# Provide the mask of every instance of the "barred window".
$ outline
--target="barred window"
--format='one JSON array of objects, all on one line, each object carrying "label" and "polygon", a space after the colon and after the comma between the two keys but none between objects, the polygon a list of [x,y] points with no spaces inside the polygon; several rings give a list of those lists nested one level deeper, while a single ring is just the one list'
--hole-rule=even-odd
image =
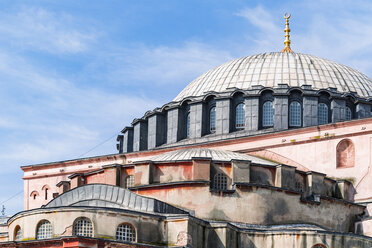
[{"label": "barred window", "polygon": [[209,115],[210,133],[214,133],[216,130],[216,108],[214,107],[213,106],[210,110]]},{"label": "barred window", "polygon": [[346,120],[351,120],[352,118],[352,112],[350,108],[348,107],[346,107],[346,109],[345,116]]},{"label": "barred window", "polygon": [[242,103],[241,103],[237,105],[235,111],[236,109],[235,116],[235,128],[238,130],[244,129],[245,123],[245,105]]},{"label": "barred window", "polygon": [[328,106],[326,104],[322,103],[318,104],[318,125],[327,124],[328,122]]},{"label": "barred window", "polygon": [[262,123],[263,127],[268,127],[273,126],[273,120],[274,110],[273,105],[271,101],[266,101],[263,105],[263,110]]},{"label": "barred window", "polygon": [[220,190],[226,190],[227,188],[227,176],[222,173],[219,173],[214,176],[213,187],[213,189]]},{"label": "barred window", "polygon": [[134,176],[132,175],[130,175],[126,177],[125,184],[125,188],[129,188],[134,186]]},{"label": "barred window", "polygon": [[190,135],[190,113],[188,112],[186,116],[186,137],[189,137]]},{"label": "barred window", "polygon": [[14,234],[14,240],[17,241],[21,241],[22,239],[22,231],[20,227],[21,226],[17,226],[15,229]]},{"label": "barred window", "polygon": [[136,235],[135,230],[133,226],[129,224],[122,224],[118,226],[116,233],[116,239],[121,241],[134,242],[135,242],[136,238]]},{"label": "barred window", "polygon": [[47,239],[52,238],[52,226],[50,222],[46,220],[44,220],[40,222],[37,228],[36,237],[36,239]]},{"label": "barred window", "polygon": [[291,102],[289,110],[289,125],[293,127],[299,127],[301,126],[302,112],[301,105],[299,102],[295,101],[294,101],[292,102]]},{"label": "barred window", "polygon": [[80,218],[76,220],[74,225],[73,228],[73,235],[77,236],[92,237],[93,237],[93,229],[91,221],[87,218]]}]

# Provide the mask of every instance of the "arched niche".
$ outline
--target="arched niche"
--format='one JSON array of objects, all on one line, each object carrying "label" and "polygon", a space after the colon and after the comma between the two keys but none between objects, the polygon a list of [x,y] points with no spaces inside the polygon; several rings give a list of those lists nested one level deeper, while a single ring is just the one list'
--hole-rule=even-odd
[{"label": "arched niche", "polygon": [[347,168],[354,167],[355,165],[355,147],[353,143],[350,139],[342,139],[338,144],[336,148],[336,167],[339,168]]}]

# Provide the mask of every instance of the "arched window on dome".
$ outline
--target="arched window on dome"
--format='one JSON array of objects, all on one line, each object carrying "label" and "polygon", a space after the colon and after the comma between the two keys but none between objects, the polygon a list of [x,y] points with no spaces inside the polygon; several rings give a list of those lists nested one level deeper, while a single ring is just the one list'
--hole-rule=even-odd
[{"label": "arched window on dome", "polygon": [[135,229],[132,225],[125,223],[120,225],[119,225],[116,231],[116,240],[124,241],[129,242],[135,242],[136,240],[136,234]]},{"label": "arched window on dome", "polygon": [[41,239],[48,239],[52,238],[52,227],[51,223],[47,220],[41,220],[37,227],[36,235],[36,239],[40,240]]},{"label": "arched window on dome", "polygon": [[302,109],[301,105],[298,101],[294,101],[290,103],[289,112],[289,126],[292,127],[299,127],[301,126],[302,114]]},{"label": "arched window on dome", "polygon": [[186,116],[185,120],[186,118],[186,124],[185,122],[186,126],[186,138],[189,138],[190,136],[190,112],[187,112]]},{"label": "arched window on dome", "polygon": [[218,190],[226,190],[227,188],[227,181],[228,183],[227,176],[224,174],[222,173],[218,173],[214,176],[213,181],[213,189]]},{"label": "arched window on dome", "polygon": [[342,139],[338,144],[336,148],[336,164],[337,168],[345,168],[354,167],[355,165],[355,148],[353,142],[349,139]]},{"label": "arched window on dome", "polygon": [[78,236],[89,237],[93,237],[93,227],[92,223],[89,219],[84,217],[81,217],[76,220],[75,221],[73,227],[73,235]]},{"label": "arched window on dome", "polygon": [[235,109],[235,128],[236,130],[240,130],[244,129],[245,125],[245,107],[244,103],[241,103],[237,105]]},{"label": "arched window on dome", "polygon": [[209,112],[209,129],[210,133],[215,133],[216,131],[216,108],[214,107],[212,107]]},{"label": "arched window on dome", "polygon": [[329,111],[328,106],[324,103],[319,103],[318,106],[318,125],[326,124],[329,123],[329,114],[328,116]]},{"label": "arched window on dome", "polygon": [[345,119],[347,120],[351,120],[352,118],[352,112],[350,108],[351,107],[346,107],[345,112]]},{"label": "arched window on dome", "polygon": [[270,127],[274,125],[273,117],[274,115],[274,110],[272,101],[267,101],[263,104],[262,111],[262,126],[265,127]]},{"label": "arched window on dome", "polygon": [[18,224],[14,230],[14,239],[12,240],[17,241],[21,241],[22,239],[22,230],[20,226]]}]

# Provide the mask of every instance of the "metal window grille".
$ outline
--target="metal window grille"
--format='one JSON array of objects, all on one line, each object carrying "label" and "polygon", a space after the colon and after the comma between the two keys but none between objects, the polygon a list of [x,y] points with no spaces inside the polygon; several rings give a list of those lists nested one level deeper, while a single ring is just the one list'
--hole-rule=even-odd
[{"label": "metal window grille", "polygon": [[127,224],[123,224],[119,226],[118,227],[116,233],[116,239],[122,241],[135,242],[136,237],[135,230],[131,225]]},{"label": "metal window grille", "polygon": [[235,115],[236,115],[235,128],[238,129],[244,129],[245,123],[245,107],[243,103],[241,103],[236,106],[236,110]]},{"label": "metal window grille", "polygon": [[36,239],[47,239],[52,238],[52,226],[50,222],[46,220],[43,220],[38,226],[37,230]]},{"label": "metal window grille", "polygon": [[271,101],[266,101],[263,105],[263,116],[262,120],[263,122],[263,127],[268,127],[273,126],[273,120],[274,110],[273,105]]},{"label": "metal window grille", "polygon": [[328,122],[328,106],[326,104],[322,103],[318,104],[318,125],[327,124]]},{"label": "metal window grille", "polygon": [[302,113],[301,115],[302,110],[301,109],[301,105],[299,102],[295,101],[292,101],[290,105],[289,114],[290,118],[289,119],[289,125],[293,127],[300,127],[301,125],[301,121]]},{"label": "metal window grille", "polygon": [[20,227],[18,227],[15,232],[15,241],[21,241],[22,237],[22,231]]},{"label": "metal window grille", "polygon": [[209,115],[210,129],[210,133],[214,133],[216,130],[216,108],[214,107],[213,106],[210,110]]},{"label": "metal window grille", "polygon": [[92,237],[93,237],[93,229],[92,224],[90,220],[86,218],[80,218],[75,222],[73,230],[73,235],[77,236]]},{"label": "metal window grille", "polygon": [[227,176],[221,173],[219,173],[214,176],[213,188],[219,190],[226,190],[227,188]]},{"label": "metal window grille", "polygon": [[189,137],[190,135],[190,113],[187,113],[186,118],[186,137]]},{"label": "metal window grille", "polygon": [[346,107],[346,114],[345,112],[346,115],[345,116],[346,120],[351,120],[352,118],[352,113],[350,108],[348,107]]},{"label": "metal window grille", "polygon": [[129,188],[134,186],[134,176],[132,175],[130,175],[126,177],[126,181],[125,184],[126,188]]}]

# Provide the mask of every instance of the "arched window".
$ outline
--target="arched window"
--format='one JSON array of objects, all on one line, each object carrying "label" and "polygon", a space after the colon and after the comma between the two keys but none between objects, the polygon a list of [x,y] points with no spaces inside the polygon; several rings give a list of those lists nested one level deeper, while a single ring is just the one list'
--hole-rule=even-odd
[{"label": "arched window", "polygon": [[21,226],[16,226],[15,230],[14,231],[14,240],[17,241],[21,241],[22,239],[22,231],[20,227]]},{"label": "arched window", "polygon": [[327,105],[323,103],[319,103],[318,106],[318,125],[327,124],[328,122],[328,107]]},{"label": "arched window", "polygon": [[245,105],[242,103],[241,103],[237,105],[235,111],[235,126],[236,130],[239,130],[244,129],[245,123]]},{"label": "arched window", "polygon": [[213,189],[220,190],[226,190],[227,188],[227,176],[222,173],[219,173],[214,176],[213,187]]},{"label": "arched window", "polygon": [[122,224],[120,225],[119,225],[116,231],[116,240],[131,242],[135,242],[136,238],[136,235],[135,230],[133,226],[129,224]]},{"label": "arched window", "polygon": [[126,177],[125,184],[125,188],[129,188],[134,186],[134,176],[132,175],[130,175]]},{"label": "arched window", "polygon": [[348,139],[344,139],[338,143],[336,150],[336,160],[337,168],[343,168],[354,167],[355,163],[355,149],[354,145],[352,141]]},{"label": "arched window", "polygon": [[216,108],[214,107],[212,107],[209,112],[209,119],[210,133],[215,133],[216,129]]},{"label": "arched window", "polygon": [[52,226],[50,222],[46,220],[42,220],[38,225],[36,233],[36,239],[47,239],[52,238]]},{"label": "arched window", "polygon": [[264,127],[268,127],[273,126],[273,120],[274,110],[273,105],[271,101],[267,101],[263,104],[263,108],[262,125]]},{"label": "arched window", "polygon": [[32,191],[30,195],[30,196],[33,200],[37,200],[36,199],[39,195],[40,194],[36,191]]},{"label": "arched window", "polygon": [[301,105],[299,102],[295,101],[294,101],[290,103],[289,112],[289,126],[294,127],[299,127],[301,126],[302,112]]},{"label": "arched window", "polygon": [[44,199],[47,200],[48,200],[49,196],[48,198],[48,192],[50,187],[48,185],[44,185],[42,188],[42,191],[44,191]]},{"label": "arched window", "polygon": [[188,138],[190,135],[190,112],[188,112],[186,116],[186,137]]},{"label": "arched window", "polygon": [[352,118],[352,112],[350,108],[348,107],[346,107],[345,115],[345,119],[347,120],[351,120]]},{"label": "arched window", "polygon": [[91,222],[88,218],[82,217],[84,218],[78,218],[75,222],[73,228],[73,235],[77,236],[92,237],[93,237],[93,227]]}]

